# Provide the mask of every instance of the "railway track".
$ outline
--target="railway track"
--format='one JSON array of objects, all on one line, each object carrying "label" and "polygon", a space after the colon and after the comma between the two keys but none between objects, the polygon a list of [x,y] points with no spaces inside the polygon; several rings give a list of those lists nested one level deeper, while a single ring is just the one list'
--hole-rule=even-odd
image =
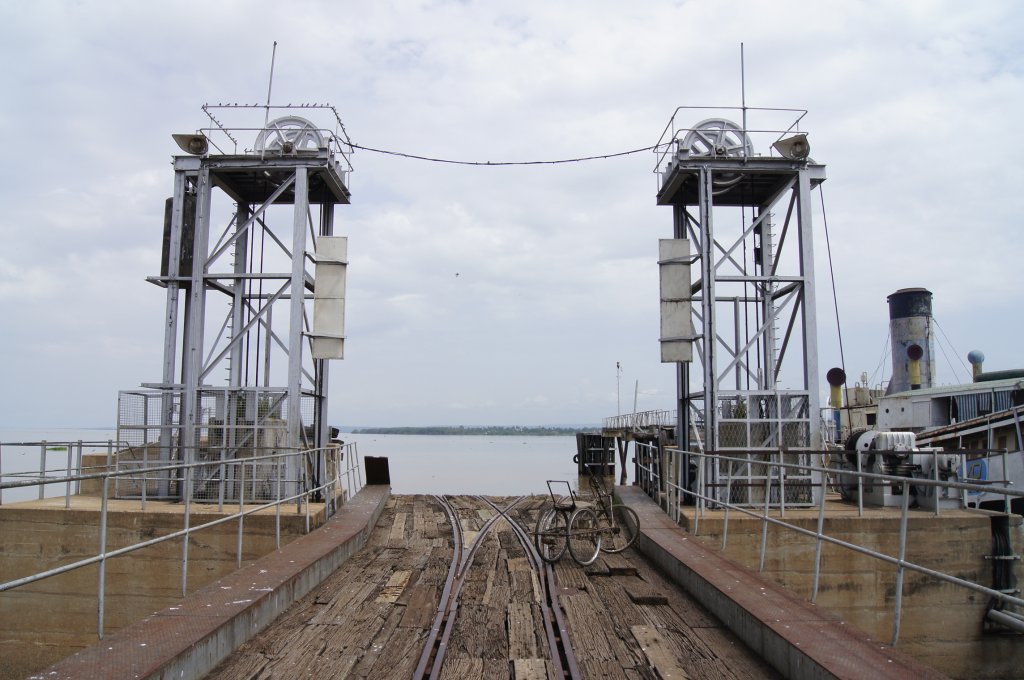
[{"label": "railway track", "polygon": [[503,508],[481,495],[473,498],[492,509],[496,513],[486,521],[468,545],[456,508],[446,496],[434,496],[446,513],[452,530],[453,556],[433,621],[413,677],[417,680],[435,680],[439,677],[457,620],[460,595],[477,551],[490,531],[500,519],[505,519],[511,527],[514,535],[525,551],[530,566],[538,575],[542,591],[540,606],[545,632],[552,663],[559,677],[577,680],[582,677],[567,634],[567,626],[558,603],[552,566],[542,561],[526,529],[509,515],[510,511],[527,497],[521,495]]}]

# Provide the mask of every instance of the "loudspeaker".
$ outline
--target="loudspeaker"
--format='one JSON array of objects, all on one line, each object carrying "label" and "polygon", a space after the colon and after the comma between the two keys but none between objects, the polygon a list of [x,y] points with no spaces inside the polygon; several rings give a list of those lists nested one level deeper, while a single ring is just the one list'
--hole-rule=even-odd
[{"label": "loudspeaker", "polygon": [[806,134],[798,134],[791,137],[777,141],[772,145],[783,157],[795,160],[802,160],[808,158],[810,148]]},{"label": "loudspeaker", "polygon": [[208,142],[205,136],[201,134],[172,134],[172,137],[182,151],[194,155],[203,155],[207,153],[209,148]]}]

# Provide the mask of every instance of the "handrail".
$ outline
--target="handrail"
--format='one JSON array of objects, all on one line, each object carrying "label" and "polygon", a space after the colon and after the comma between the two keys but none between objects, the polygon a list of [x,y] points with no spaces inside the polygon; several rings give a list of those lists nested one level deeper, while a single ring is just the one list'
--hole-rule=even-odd
[{"label": "handrail", "polygon": [[675,127],[676,116],[683,110],[692,111],[703,110],[736,111],[741,112],[745,121],[747,112],[778,113],[788,113],[799,114],[787,127],[778,129],[757,129],[744,125],[743,133],[765,133],[777,135],[776,141],[793,131],[799,129],[799,124],[808,113],[806,109],[762,107],[710,106],[680,106],[675,109],[653,149],[657,158],[653,171],[656,175],[660,172],[666,156],[675,151],[675,143],[680,133],[689,133],[694,128]]},{"label": "handrail", "polygon": [[[698,459],[696,490],[687,489],[662,474],[657,445],[638,443],[636,462],[639,480],[652,483],[659,490],[664,487],[673,501],[675,521],[679,521],[680,494],[696,499],[692,534],[699,534],[699,521],[709,503],[723,508],[722,551],[727,547],[729,512],[733,510],[762,521],[759,570],[763,571],[767,549],[767,526],[772,525],[816,539],[816,548],[811,601],[816,599],[820,577],[821,543],[829,543],[873,558],[897,568],[897,591],[894,603],[892,645],[896,645],[899,637],[902,608],[903,572],[909,570],[984,594],[1005,604],[1024,606],[1024,598],[998,590],[906,560],[906,529],[909,512],[909,492],[902,495],[898,555],[894,556],[824,534],[824,513],[826,493],[819,493],[817,527],[815,531],[784,521],[785,509],[781,508],[778,517],[771,517],[767,501],[774,480],[781,479],[783,469],[822,473],[822,480],[828,479],[823,475],[836,470],[822,466],[787,463],[764,457],[764,452],[757,452],[763,457],[755,462],[778,472],[765,474],[765,504],[761,511],[729,502],[729,493],[723,498],[709,493],[704,477],[704,460],[749,463],[749,458],[712,453],[685,452],[675,448],[660,449],[667,456],[688,456]],[[906,484],[909,480],[916,486],[927,486],[1002,494],[1016,498],[1024,497],[1024,491],[1008,487],[948,481],[850,470],[843,470],[841,474],[861,479]],[[649,458],[650,464],[643,463]]]},{"label": "handrail", "polygon": [[[275,540],[280,549],[280,514],[282,505],[295,502],[297,512],[305,511],[306,531],[310,530],[309,506],[313,497],[323,497],[325,518],[332,516],[337,510],[339,492],[344,490],[350,498],[363,486],[357,443],[349,443],[299,451],[291,451],[227,460],[216,460],[146,467],[142,476],[144,486],[152,473],[168,472],[187,480],[192,478],[191,472],[205,467],[238,466],[240,471],[240,492],[236,511],[195,526],[190,524],[192,499],[190,494],[184,493],[183,528],[162,536],[110,550],[106,546],[106,529],[109,514],[110,482],[122,477],[139,478],[138,469],[118,470],[11,481],[0,481],[0,490],[65,483],[67,490],[72,482],[99,480],[102,486],[99,524],[100,548],[96,554],[64,565],[0,583],[0,593],[95,564],[99,565],[97,634],[101,640],[104,633],[105,590],[105,565],[107,560],[134,552],[160,543],[179,539],[183,540],[182,563],[182,596],[187,595],[188,542],[192,534],[227,522],[238,521],[239,527],[236,560],[241,565],[245,517],[271,508],[275,509]],[[278,465],[275,497],[265,502],[245,500],[245,468],[261,462],[283,462],[293,458],[301,475],[299,479],[285,480],[281,477],[287,465]],[[312,457],[318,461],[323,474],[318,483],[313,484],[306,476],[305,464]],[[295,493],[281,493],[284,482],[297,485]],[[336,463],[332,474],[328,474],[328,463],[333,456]],[[145,495],[140,499],[144,509]]]}]

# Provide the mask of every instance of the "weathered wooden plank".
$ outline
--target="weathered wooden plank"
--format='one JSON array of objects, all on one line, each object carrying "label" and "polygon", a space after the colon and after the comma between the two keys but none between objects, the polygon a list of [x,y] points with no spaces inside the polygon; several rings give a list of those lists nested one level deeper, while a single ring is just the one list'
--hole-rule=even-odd
[{"label": "weathered wooden plank", "polygon": [[429,627],[437,610],[440,595],[438,586],[418,583],[407,590],[409,595],[400,626],[425,629]]},{"label": "weathered wooden plank", "polygon": [[[390,680],[394,678],[412,678],[426,639],[426,634],[422,631],[400,627],[393,630],[386,640],[376,644],[382,646],[382,651],[366,676],[367,680]],[[311,677],[345,677],[341,675],[315,674]]]},{"label": "weathered wooden plank", "polygon": [[440,680],[477,680],[483,678],[484,664],[483,659],[446,656],[439,675]]},{"label": "weathered wooden plank", "polygon": [[647,659],[649,664],[655,669],[659,676],[665,680],[685,680],[690,677],[683,668],[673,649],[655,628],[650,626],[633,626],[631,630],[633,635]]},{"label": "weathered wooden plank", "polygon": [[638,576],[638,568],[636,564],[621,553],[604,553],[603,559],[609,571],[609,575],[616,576]]},{"label": "weathered wooden plank", "polygon": [[[370,674],[378,662],[382,660],[385,665],[393,661],[392,652],[389,647],[389,643],[400,623],[404,608],[392,608],[384,620],[376,619],[378,629],[375,634],[367,638],[368,642],[365,647],[363,655],[352,670],[353,674],[365,677]],[[372,620],[367,620],[367,626],[372,625]]]},{"label": "weathered wooden plank", "polygon": [[539,621],[536,620],[535,606],[527,603],[519,603],[513,602],[508,604],[507,611],[508,656],[510,660],[529,658],[535,658],[539,656],[537,635]]},{"label": "weathered wooden plank", "polygon": [[[614,680],[625,680],[627,677],[624,669],[617,662],[589,659],[577,661],[581,671],[581,675],[585,678],[610,678]],[[641,677],[645,680],[652,680],[653,675],[649,673]]]},{"label": "weathered wooden plank", "polygon": [[555,677],[554,668],[549,660],[538,658],[519,658],[512,660],[513,668],[513,678],[516,680],[547,680]]},{"label": "weathered wooden plank", "polygon": [[412,574],[410,570],[400,570],[394,572],[382,589],[376,600],[378,602],[388,602],[392,603],[397,602],[405,588]]},{"label": "weathered wooden plank", "polygon": [[389,536],[389,544],[404,543],[405,539],[405,527],[408,517],[408,513],[402,512],[396,512]]},{"label": "weathered wooden plank", "polygon": [[640,580],[628,584],[624,584],[623,588],[629,598],[633,603],[641,605],[668,605],[668,599],[664,593],[659,590]]},{"label": "weathered wooden plank", "polygon": [[609,641],[606,623],[609,616],[590,595],[584,593],[560,598],[560,603],[565,611],[569,626],[571,641],[577,658],[592,659],[610,661],[616,658]]}]

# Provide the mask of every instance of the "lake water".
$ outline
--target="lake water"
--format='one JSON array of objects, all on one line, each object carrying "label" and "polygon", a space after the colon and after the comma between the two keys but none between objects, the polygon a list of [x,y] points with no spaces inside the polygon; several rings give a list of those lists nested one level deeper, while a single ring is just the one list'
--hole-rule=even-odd
[{"label": "lake water", "polygon": [[[572,436],[379,435],[342,433],[342,440],[356,443],[361,456],[387,457],[393,492],[399,494],[460,494],[515,495],[547,492],[546,480],[568,480],[576,487],[577,471],[572,459],[576,452],[576,439]],[[72,442],[80,440],[96,442],[114,438],[117,433],[112,429],[68,429],[56,428],[24,429],[0,428],[0,443],[4,443],[0,465],[5,476],[16,471],[38,472],[40,447],[11,447],[10,442]],[[47,454],[47,469],[66,467],[67,451],[50,450]],[[4,503],[35,496],[36,490],[9,490],[4,492]],[[63,493],[63,487],[49,486],[47,495]]]},{"label": "lake water", "polygon": [[547,493],[546,480],[570,480],[575,488],[577,471],[573,458],[576,453],[576,438],[568,436],[380,435],[343,433],[340,437],[347,442],[356,442],[360,456],[387,456],[393,493],[516,495],[534,493]]}]

